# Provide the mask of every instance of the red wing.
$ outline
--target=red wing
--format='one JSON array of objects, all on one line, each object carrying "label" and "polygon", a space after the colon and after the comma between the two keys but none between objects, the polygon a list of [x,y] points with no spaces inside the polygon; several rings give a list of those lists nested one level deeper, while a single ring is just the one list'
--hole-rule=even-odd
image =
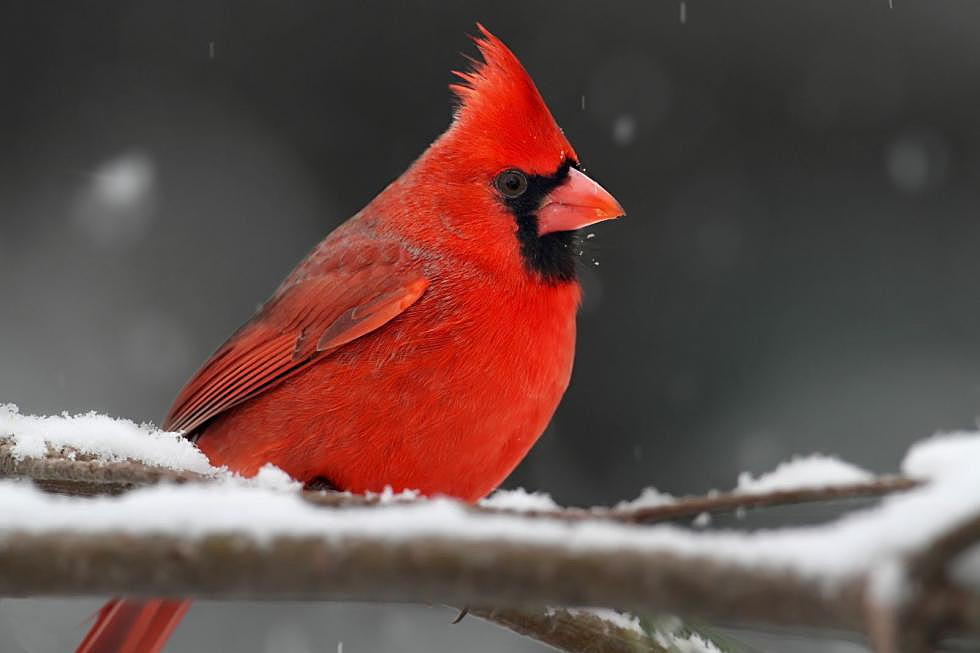
[{"label": "red wing", "polygon": [[218,414],[267,389],[290,374],[337,348],[382,326],[406,309],[421,296],[429,282],[417,271],[406,270],[405,253],[390,246],[380,248],[369,243],[357,248],[349,241],[342,251],[331,251],[325,257],[316,252],[289,278],[260,312],[225,343],[204,365],[178,395],[164,423],[166,429],[190,432]]}]

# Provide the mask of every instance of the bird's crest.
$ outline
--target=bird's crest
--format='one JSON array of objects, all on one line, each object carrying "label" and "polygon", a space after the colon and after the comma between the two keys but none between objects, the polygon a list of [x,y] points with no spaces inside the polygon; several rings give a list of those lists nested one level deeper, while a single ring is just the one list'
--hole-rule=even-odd
[{"label": "bird's crest", "polygon": [[531,172],[551,173],[567,159],[577,163],[577,156],[556,122],[526,70],[509,48],[482,25],[477,23],[480,35],[472,37],[484,61],[469,58],[472,67],[466,71],[453,71],[460,81],[449,85],[460,101],[453,123],[454,131],[464,133],[473,148],[488,147],[500,154],[501,147],[515,160],[533,161],[537,170],[527,170]]}]

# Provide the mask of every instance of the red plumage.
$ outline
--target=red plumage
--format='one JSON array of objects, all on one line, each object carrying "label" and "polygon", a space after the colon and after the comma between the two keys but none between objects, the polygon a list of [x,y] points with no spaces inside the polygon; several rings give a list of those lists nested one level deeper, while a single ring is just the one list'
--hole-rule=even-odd
[{"label": "red plumage", "polygon": [[[484,59],[451,87],[462,101],[450,127],[406,172],[324,240],[293,271],[269,301],[210,358],[179,394],[163,426],[191,435],[213,463],[249,476],[269,462],[304,482],[323,478],[336,488],[355,492],[412,489],[474,501],[492,491],[524,456],[547,425],[569,381],[574,353],[576,308],[579,300],[570,230],[622,214],[622,209],[603,189],[576,170],[578,159],[522,66],[504,44],[479,25],[482,36],[474,39]],[[115,600],[105,607],[78,653],[152,653],[161,649],[188,602]]]}]

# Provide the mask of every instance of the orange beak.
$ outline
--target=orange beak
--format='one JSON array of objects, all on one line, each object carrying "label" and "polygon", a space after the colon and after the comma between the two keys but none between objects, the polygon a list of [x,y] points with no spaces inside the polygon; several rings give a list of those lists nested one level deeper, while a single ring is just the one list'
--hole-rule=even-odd
[{"label": "orange beak", "polygon": [[596,223],[625,215],[624,210],[615,198],[597,183],[575,168],[570,168],[568,179],[545,197],[540,208],[537,212],[539,236],[554,232],[577,230]]}]

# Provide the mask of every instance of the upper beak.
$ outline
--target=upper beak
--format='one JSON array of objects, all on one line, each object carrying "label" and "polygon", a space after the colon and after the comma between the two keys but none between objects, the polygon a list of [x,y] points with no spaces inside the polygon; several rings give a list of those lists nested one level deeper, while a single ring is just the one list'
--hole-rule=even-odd
[{"label": "upper beak", "polygon": [[545,197],[540,208],[537,212],[539,236],[547,233],[576,230],[598,222],[626,215],[624,210],[615,198],[597,183],[575,168],[570,168],[568,179]]}]

